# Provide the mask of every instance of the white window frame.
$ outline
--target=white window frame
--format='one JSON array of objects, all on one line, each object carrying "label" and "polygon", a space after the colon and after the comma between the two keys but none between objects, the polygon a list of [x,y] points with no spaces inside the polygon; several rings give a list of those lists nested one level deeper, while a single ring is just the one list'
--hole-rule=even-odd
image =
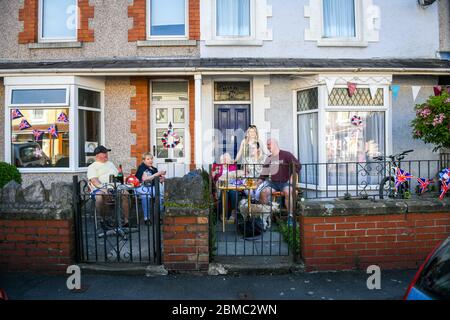
[{"label": "white window frame", "polygon": [[75,4],[77,8],[76,13],[77,16],[75,20],[76,26],[75,31],[76,29],[75,35],[74,37],[62,38],[53,38],[43,37],[43,1],[46,1],[44,0],[39,0],[38,5],[38,42],[41,43],[65,42],[77,42],[78,40],[78,34],[79,24],[80,12],[78,4],[78,0],[76,0],[76,4]]},{"label": "white window frame", "polygon": [[155,36],[151,35],[151,1],[153,0],[146,0],[146,23],[147,40],[187,40],[189,37],[189,1],[191,0],[184,0],[185,2],[185,35],[183,36],[177,35],[173,35]]},{"label": "white window frame", "polygon": [[[12,148],[11,135],[11,110],[19,106],[23,107],[23,109],[50,109],[60,107],[65,107],[69,109],[69,131],[70,135],[69,140],[69,167],[64,168],[56,167],[18,168],[19,172],[24,173],[64,173],[87,172],[87,167],[79,167],[79,159],[78,109],[101,112],[101,121],[100,125],[101,139],[101,143],[105,144],[105,117],[104,106],[105,104],[104,89],[100,89],[75,83],[70,85],[56,85],[52,84],[46,85],[42,84],[36,85],[21,85],[17,84],[11,85],[6,84],[5,97],[5,127],[4,131],[5,141],[4,149],[5,159],[6,163],[11,163],[12,159],[11,148]],[[12,90],[23,89],[59,89],[62,88],[67,88],[67,104],[23,104],[19,105],[15,104],[11,104],[12,94]],[[78,89],[80,88],[93,91],[100,92],[100,109],[81,107],[78,106]]]},{"label": "white window frame", "polygon": [[[326,112],[385,112],[385,150],[386,154],[392,154],[391,123],[392,119],[389,93],[390,95],[389,85],[383,84],[377,84],[377,88],[383,89],[383,106],[329,106],[329,96],[327,87],[321,84],[314,86],[304,87],[293,90],[293,109],[295,117],[294,126],[294,149],[295,155],[299,156],[298,143],[298,122],[297,115],[318,112],[318,163],[323,164],[318,167],[318,175],[317,180],[318,184],[304,183],[299,183],[299,187],[320,191],[344,191],[344,188],[332,185],[327,186],[325,169],[326,170],[325,164],[327,163],[326,146]],[[306,90],[318,87],[318,110],[310,110],[299,112],[297,110],[297,92]],[[350,184],[346,190],[353,191],[357,190],[358,186]],[[375,190],[379,185],[368,185],[365,190]],[[370,85],[358,84],[358,89],[368,89]],[[343,88],[347,89],[347,86],[335,84],[334,88]]]},{"label": "white window frame", "polygon": [[317,43],[318,46],[367,46],[367,44],[364,40],[363,36],[364,32],[364,23],[362,5],[361,0],[354,0],[355,20],[355,37],[340,37],[328,38],[324,37],[324,11],[323,0],[320,0],[320,38]]},{"label": "white window frame", "polygon": [[213,36],[214,40],[221,41],[247,41],[256,39],[256,24],[255,17],[256,13],[255,8],[256,8],[255,4],[255,0],[249,0],[250,8],[250,32],[249,36],[221,36],[217,35],[217,0],[212,0],[212,4],[213,8],[212,12]]},{"label": "white window frame", "polygon": [[[11,97],[8,102],[7,100],[7,105],[11,106],[12,107],[36,107],[43,106],[48,107],[69,106],[70,102],[70,86],[66,85],[54,85],[46,87],[47,86],[32,86],[26,85],[28,86],[20,86],[11,87]],[[40,89],[65,89],[66,91],[66,95],[65,102],[61,103],[48,103],[42,104],[38,103],[26,104],[22,104],[12,103],[12,92],[15,90],[33,90]]]}]

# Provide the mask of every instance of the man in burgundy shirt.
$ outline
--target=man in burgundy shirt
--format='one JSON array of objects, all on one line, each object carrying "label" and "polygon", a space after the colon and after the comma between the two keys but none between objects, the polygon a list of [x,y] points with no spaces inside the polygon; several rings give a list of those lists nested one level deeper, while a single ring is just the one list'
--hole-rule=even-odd
[{"label": "man in burgundy shirt", "polygon": [[[301,169],[301,165],[294,155],[287,151],[281,150],[277,140],[273,139],[267,139],[267,148],[271,153],[271,155],[267,157],[260,176],[260,184],[266,179],[270,177],[268,184],[261,192],[260,199],[261,203],[269,203],[273,191],[283,192],[285,199],[285,204],[291,218],[292,215],[293,201],[293,192],[295,192],[295,183],[297,182],[292,181],[292,176],[294,169],[299,174]],[[291,167],[293,163],[294,168]]]}]

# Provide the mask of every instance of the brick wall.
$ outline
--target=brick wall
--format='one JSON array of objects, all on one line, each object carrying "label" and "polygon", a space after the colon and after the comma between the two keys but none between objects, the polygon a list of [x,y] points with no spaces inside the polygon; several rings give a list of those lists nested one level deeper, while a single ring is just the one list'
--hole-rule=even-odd
[{"label": "brick wall", "polygon": [[[146,0],[133,0],[132,4],[128,6],[128,17],[133,19],[133,26],[128,32],[128,42],[141,41],[146,40],[146,29],[147,25],[146,12]],[[189,0],[189,40],[200,40],[200,0]]]},{"label": "brick wall", "polygon": [[374,264],[386,269],[403,268],[416,268],[423,262],[427,255],[438,242],[449,236],[450,232],[450,211],[437,213],[418,213],[378,215],[309,217],[305,216],[300,216],[300,237],[302,256],[307,271],[320,270],[341,270],[367,267]]},{"label": "brick wall", "polygon": [[202,217],[195,214],[191,216],[171,216],[171,209],[168,209],[164,220],[163,239],[163,263],[166,269],[173,271],[204,271],[208,270],[209,262],[209,230],[208,217],[201,213]]},{"label": "brick wall", "polygon": [[135,87],[135,96],[130,99],[130,109],[136,110],[136,120],[131,122],[131,133],[136,134],[136,144],[131,146],[131,157],[136,158],[136,167],[141,163],[141,157],[143,153],[150,151],[150,139],[149,135],[150,131],[149,102],[149,80],[144,77],[132,77],[130,80],[130,85]]},{"label": "brick wall", "polygon": [[0,220],[0,270],[5,271],[39,271],[49,273],[65,271],[68,265],[72,264],[74,257],[74,238],[72,220]]},{"label": "brick wall", "polygon": [[[19,9],[19,21],[23,22],[23,31],[19,33],[18,42],[21,44],[34,43],[38,42],[38,8],[39,0],[25,0],[23,8]],[[79,24],[77,34],[78,41],[85,42],[94,42],[94,31],[89,28],[89,19],[94,19],[94,6],[89,6],[89,0],[78,0],[79,12]]]}]

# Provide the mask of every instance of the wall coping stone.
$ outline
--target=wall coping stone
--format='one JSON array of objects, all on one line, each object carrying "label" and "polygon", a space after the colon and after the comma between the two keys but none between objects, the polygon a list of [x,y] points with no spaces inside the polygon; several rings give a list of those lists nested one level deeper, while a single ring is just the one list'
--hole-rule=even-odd
[{"label": "wall coping stone", "polygon": [[387,200],[348,200],[344,201],[340,200],[316,201],[304,201],[299,204],[297,211],[300,216],[309,217],[349,216],[376,215],[389,215],[396,214],[421,213],[450,212],[450,199],[445,199],[442,201],[438,199],[423,199],[417,200],[408,199],[394,200],[391,199]]},{"label": "wall coping stone", "polygon": [[192,208],[188,207],[166,207],[166,210],[164,215],[167,217],[182,216],[190,216],[207,217],[209,214],[209,209]]}]

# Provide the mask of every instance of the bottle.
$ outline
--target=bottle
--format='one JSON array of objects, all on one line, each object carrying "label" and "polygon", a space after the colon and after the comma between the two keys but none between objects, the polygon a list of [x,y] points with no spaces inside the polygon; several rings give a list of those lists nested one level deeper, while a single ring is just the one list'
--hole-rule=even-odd
[{"label": "bottle", "polygon": [[124,177],[121,163],[119,166],[118,172],[117,179],[120,184],[123,184],[124,182]]}]

